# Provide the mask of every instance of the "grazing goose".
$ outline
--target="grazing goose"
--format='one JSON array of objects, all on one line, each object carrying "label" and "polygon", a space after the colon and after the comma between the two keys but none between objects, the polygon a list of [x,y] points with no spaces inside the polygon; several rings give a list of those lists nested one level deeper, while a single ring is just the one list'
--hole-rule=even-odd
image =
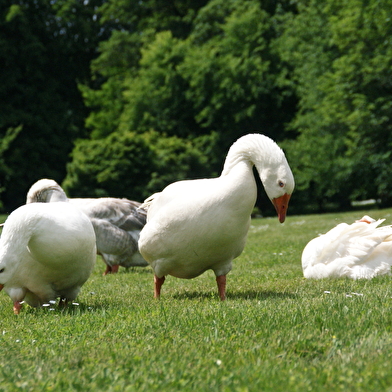
[{"label": "grazing goose", "polygon": [[118,272],[119,265],[127,268],[133,266],[147,266],[148,264],[142,257],[138,250],[138,244],[139,234],[146,221],[146,215],[145,211],[139,209],[141,203],[126,199],[112,198],[70,198],[68,199],[64,191],[54,180],[46,179],[42,179],[33,184],[28,192],[26,203],[41,202],[46,202],[67,201],[74,205],[86,214],[90,219],[93,225],[95,231],[97,242],[97,251],[102,257],[107,267],[103,275]]},{"label": "grazing goose", "polygon": [[140,252],[152,267],[155,275],[155,297],[159,299],[161,287],[167,275],[188,279],[196,277],[211,268],[216,276],[220,299],[225,300],[226,274],[232,269],[232,260],[239,256],[244,248],[252,212],[256,201],[257,189],[252,166],[256,167],[266,192],[276,209],[280,223],[284,222],[289,200],[294,187],[294,178],[283,152],[270,138],[259,134],[250,134],[240,138],[230,148],[220,178],[178,181],[168,186],[161,192],[153,195],[144,202],[143,207],[147,209],[147,222],[140,234],[139,245]]},{"label": "grazing goose", "polygon": [[20,207],[10,214],[4,225],[0,241],[0,289],[4,289],[13,301],[15,314],[20,313],[21,303],[24,299],[29,305],[36,307],[60,297],[60,303],[70,301],[76,298],[82,286],[91,274],[95,263],[96,255],[95,234],[90,220],[75,207],[67,203],[53,203],[47,204],[35,203]]},{"label": "grazing goose", "polygon": [[305,278],[313,278],[318,279],[330,277],[346,277],[354,279],[364,278],[369,279],[379,275],[389,274],[392,263],[392,226],[377,227],[386,219],[377,220],[377,221],[365,215],[361,220],[357,221],[350,225],[343,223],[338,225],[325,234],[311,240],[304,249],[302,255],[302,267]]}]

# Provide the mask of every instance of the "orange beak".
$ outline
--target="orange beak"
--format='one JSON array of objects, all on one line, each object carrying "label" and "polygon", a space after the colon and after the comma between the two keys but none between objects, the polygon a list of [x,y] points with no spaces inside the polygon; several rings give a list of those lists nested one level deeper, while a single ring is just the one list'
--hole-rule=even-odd
[{"label": "orange beak", "polygon": [[272,199],[272,202],[275,207],[278,217],[280,223],[284,223],[288,207],[288,205],[291,195],[290,195],[286,193],[282,196],[277,198]]},{"label": "orange beak", "polygon": [[0,292],[4,287],[4,285],[2,284],[0,284]]}]

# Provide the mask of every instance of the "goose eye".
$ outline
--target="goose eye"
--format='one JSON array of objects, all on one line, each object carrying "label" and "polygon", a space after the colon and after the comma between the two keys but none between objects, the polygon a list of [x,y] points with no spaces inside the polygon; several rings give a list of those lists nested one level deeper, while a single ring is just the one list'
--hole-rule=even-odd
[{"label": "goose eye", "polygon": [[279,180],[278,183],[279,187],[284,187],[285,185],[283,181]]},{"label": "goose eye", "polygon": [[6,268],[1,268],[0,271],[0,273],[3,273],[5,269]]}]

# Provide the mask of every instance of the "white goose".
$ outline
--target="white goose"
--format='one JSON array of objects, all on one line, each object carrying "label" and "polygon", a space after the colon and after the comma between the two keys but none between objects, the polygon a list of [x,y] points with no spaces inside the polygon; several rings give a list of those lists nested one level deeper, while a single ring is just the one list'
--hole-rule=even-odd
[{"label": "white goose", "polygon": [[354,279],[364,278],[369,279],[379,275],[390,274],[392,262],[392,226],[377,227],[386,219],[376,221],[368,216],[364,216],[361,220],[357,221],[350,225],[343,223],[338,225],[325,234],[311,240],[304,249],[302,255],[302,267],[305,278],[313,278],[318,279],[330,277],[346,277]]},{"label": "white goose", "polygon": [[58,185],[56,181],[49,179],[41,179],[31,186],[30,190],[28,191],[26,203],[41,202],[51,202],[62,201],[69,202],[85,213],[90,219],[93,225],[95,231],[97,242],[97,251],[102,257],[107,267],[104,275],[117,272],[120,265],[125,267],[138,266],[144,267],[149,264],[143,259],[138,250],[138,241],[140,232],[146,221],[146,212],[138,208],[142,204],[128,199],[110,198],[68,198],[62,188]]},{"label": "white goose", "polygon": [[259,134],[249,134],[236,141],[229,150],[221,176],[217,178],[180,181],[167,186],[162,192],[152,195],[143,205],[147,210],[147,222],[140,234],[139,245],[140,252],[152,267],[155,275],[155,297],[159,298],[162,285],[167,275],[188,279],[196,277],[210,268],[215,272],[220,299],[225,300],[226,274],[232,269],[232,260],[240,255],[245,245],[251,214],[256,201],[257,189],[252,166],[256,167],[267,194],[276,208],[280,222],[284,222],[290,196],[294,188],[294,178],[283,152],[270,138]]},{"label": "white goose", "polygon": [[29,305],[36,307],[60,297],[60,303],[70,301],[76,298],[82,286],[91,274],[95,263],[96,255],[95,234],[91,223],[87,216],[68,203],[53,203],[49,204],[35,203],[20,207],[11,213],[5,222],[0,240],[0,289],[4,289],[13,301],[15,314],[20,313],[21,303],[24,299]]}]

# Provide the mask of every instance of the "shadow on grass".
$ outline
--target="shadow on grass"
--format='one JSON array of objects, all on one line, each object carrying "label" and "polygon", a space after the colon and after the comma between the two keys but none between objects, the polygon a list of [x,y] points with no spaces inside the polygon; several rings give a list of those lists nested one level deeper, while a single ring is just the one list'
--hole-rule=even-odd
[{"label": "shadow on grass", "polygon": [[273,298],[274,299],[285,299],[289,298],[292,299],[297,297],[297,294],[288,292],[263,291],[247,290],[247,291],[227,293],[227,299],[253,299],[264,300]]},{"label": "shadow on grass", "polygon": [[[297,297],[297,294],[294,293],[284,292],[264,291],[248,290],[247,291],[237,292],[226,292],[226,300],[234,300],[238,299],[245,300],[252,300],[283,299],[291,298],[292,299]],[[207,292],[201,292],[194,291],[190,292],[177,293],[173,295],[173,298],[178,299],[214,299],[219,300],[217,293]]]},{"label": "shadow on grass", "polygon": [[152,270],[150,267],[146,266],[147,267],[138,267],[120,268],[120,272],[123,273],[128,274],[126,273],[135,274],[152,274]]}]

